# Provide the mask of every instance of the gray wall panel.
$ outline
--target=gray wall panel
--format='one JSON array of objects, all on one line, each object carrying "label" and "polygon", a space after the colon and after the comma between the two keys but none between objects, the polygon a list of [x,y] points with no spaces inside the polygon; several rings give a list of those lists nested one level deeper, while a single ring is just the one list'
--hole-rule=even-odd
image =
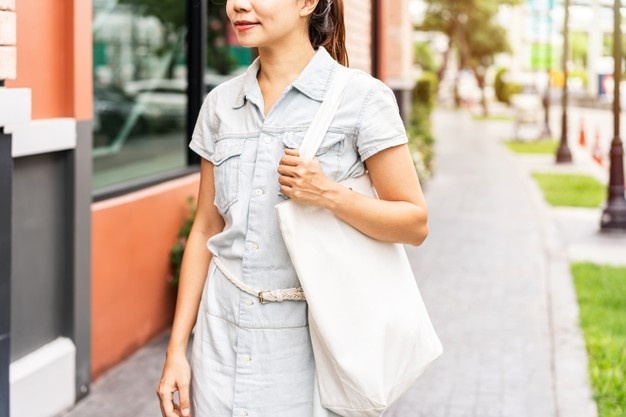
[{"label": "gray wall panel", "polygon": [[14,159],[13,202],[13,227],[11,333],[11,361],[18,359],[62,335],[67,335],[71,300],[68,296],[71,285],[71,252],[68,219],[72,204],[71,193],[67,190],[68,178],[68,151],[63,151]]},{"label": "gray wall panel", "polygon": [[0,128],[0,417],[9,417],[9,380],[10,346],[11,272],[11,249],[12,209],[11,205],[12,193],[13,160],[11,154],[12,143],[11,136],[2,133],[2,128]]},{"label": "gray wall panel", "polygon": [[7,334],[3,336],[0,336],[0,357],[5,358],[0,368],[0,378],[2,382],[0,382],[0,417],[9,417],[9,412],[10,406],[9,401],[10,397],[9,390],[9,365],[8,361],[10,346],[10,340]]}]

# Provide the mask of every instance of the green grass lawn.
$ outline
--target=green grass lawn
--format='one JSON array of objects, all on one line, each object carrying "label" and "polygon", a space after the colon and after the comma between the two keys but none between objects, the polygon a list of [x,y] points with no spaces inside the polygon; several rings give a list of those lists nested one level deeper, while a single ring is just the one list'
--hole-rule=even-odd
[{"label": "green grass lawn", "polygon": [[533,173],[532,175],[540,186],[548,203],[554,206],[589,207],[593,208],[598,207],[607,199],[607,191],[606,187],[591,176],[576,174]]},{"label": "green grass lawn", "polygon": [[594,397],[598,405],[599,417],[626,417],[626,267],[616,267],[586,263],[575,263],[571,265],[580,309],[580,322],[584,333],[589,360],[589,369],[594,392]]},{"label": "green grass lawn", "polygon": [[512,121],[515,119],[511,116],[507,115],[490,115],[486,116],[482,115],[473,115],[473,120],[478,121]]},{"label": "green grass lawn", "polygon": [[556,140],[552,139],[547,140],[521,141],[514,141],[512,140],[504,142],[508,148],[514,152],[519,153],[546,154],[550,154],[555,155],[560,142]]}]

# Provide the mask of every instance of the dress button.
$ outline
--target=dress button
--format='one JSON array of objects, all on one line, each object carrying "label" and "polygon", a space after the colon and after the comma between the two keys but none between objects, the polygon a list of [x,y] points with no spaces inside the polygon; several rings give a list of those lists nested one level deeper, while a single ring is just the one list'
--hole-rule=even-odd
[{"label": "dress button", "polygon": [[243,417],[248,415],[248,413],[244,410],[240,410],[242,411],[239,411],[238,415]]},{"label": "dress button", "polygon": [[251,362],[252,360],[251,356],[247,355],[244,358],[245,361],[247,362]]},{"label": "dress button", "polygon": [[266,144],[270,144],[272,140],[270,139],[272,138],[266,137],[264,140]]},{"label": "dress button", "polygon": [[252,300],[246,300],[245,303],[247,306],[252,306],[254,305],[254,301]]},{"label": "dress button", "polygon": [[251,250],[255,251],[259,249],[259,245],[255,243],[251,243],[250,246]]}]

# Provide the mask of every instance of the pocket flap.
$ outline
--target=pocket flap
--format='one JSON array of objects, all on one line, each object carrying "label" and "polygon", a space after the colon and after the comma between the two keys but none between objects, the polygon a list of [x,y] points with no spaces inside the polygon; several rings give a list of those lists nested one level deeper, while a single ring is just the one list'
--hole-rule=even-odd
[{"label": "pocket flap", "polygon": [[245,139],[224,139],[217,142],[215,146],[215,151],[213,157],[213,161],[214,165],[218,165],[231,157],[241,155],[244,145]]},{"label": "pocket flap", "polygon": [[[317,152],[316,151],[316,156],[326,153],[327,151],[341,143],[345,140],[345,134],[331,132],[327,132]],[[285,147],[292,149],[299,149],[304,139],[305,132],[287,132],[283,137],[282,141]]]}]

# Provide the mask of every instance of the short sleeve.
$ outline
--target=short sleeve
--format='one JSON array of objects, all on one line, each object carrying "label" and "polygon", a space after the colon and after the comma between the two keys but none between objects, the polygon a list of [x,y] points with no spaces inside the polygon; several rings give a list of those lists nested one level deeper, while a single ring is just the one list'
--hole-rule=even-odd
[{"label": "short sleeve", "polygon": [[210,96],[208,96],[202,104],[194,129],[191,140],[189,144],[189,148],[208,161],[213,162],[213,156],[215,145],[215,139],[211,129],[209,112],[210,108]]},{"label": "short sleeve", "polygon": [[357,124],[357,132],[356,144],[357,150],[362,160],[364,161],[371,156],[385,149],[395,146],[404,144],[408,142],[406,131],[402,120],[394,93],[387,85],[380,81],[378,81],[368,94],[364,102]]}]

